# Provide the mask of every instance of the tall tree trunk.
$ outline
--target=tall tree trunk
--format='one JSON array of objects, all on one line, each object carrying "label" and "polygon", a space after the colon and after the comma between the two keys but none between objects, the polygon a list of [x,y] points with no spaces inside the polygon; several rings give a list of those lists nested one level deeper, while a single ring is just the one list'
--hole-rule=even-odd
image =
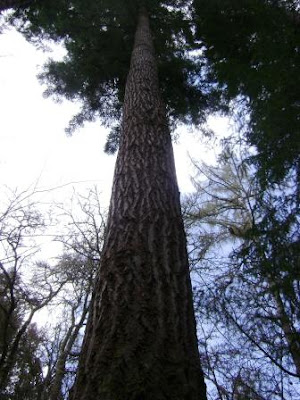
[{"label": "tall tree trunk", "polygon": [[73,400],[206,400],[206,392],[198,352],[192,297],[186,250],[186,241],[183,227],[171,140],[164,107],[159,90],[156,63],[146,10],[141,10],[138,23],[125,95],[121,143],[117,160],[106,235],[98,278],[96,284],[79,367],[73,394]]}]

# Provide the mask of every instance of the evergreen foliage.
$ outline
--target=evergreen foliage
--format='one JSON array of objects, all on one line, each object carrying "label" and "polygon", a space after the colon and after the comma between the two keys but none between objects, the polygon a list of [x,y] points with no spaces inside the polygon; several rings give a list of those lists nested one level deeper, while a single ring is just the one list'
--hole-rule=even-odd
[{"label": "evergreen foliage", "polygon": [[0,0],[0,12],[8,10],[12,8],[15,8],[27,6],[31,1],[32,0]]},{"label": "evergreen foliage", "polygon": [[[122,2],[118,0],[80,1],[59,1],[35,2],[27,7],[16,11],[16,24],[21,32],[31,41],[50,40],[63,43],[67,51],[65,58],[61,62],[49,61],[40,77],[48,86],[45,95],[81,101],[82,107],[80,113],[73,118],[67,130],[70,133],[85,122],[100,117],[103,124],[115,127],[109,138],[108,150],[112,151],[118,142],[116,134],[120,120],[126,80],[129,67],[138,10],[142,2],[138,0]],[[192,26],[189,14],[190,1],[165,1],[149,0],[144,2],[149,13],[157,59],[160,84],[171,126],[179,122],[198,124],[204,122],[208,111],[215,111],[220,106],[221,98],[215,87],[206,82],[202,84],[200,77],[203,65],[202,60],[191,53],[195,50]],[[226,109],[224,104],[221,109]]]},{"label": "evergreen foliage", "polygon": [[43,388],[43,378],[42,363],[40,357],[40,347],[43,340],[42,336],[35,324],[32,324],[24,335],[20,344],[20,348],[14,361],[13,368],[10,374],[8,383],[5,390],[1,391],[1,400],[20,400],[25,399],[32,400],[36,400],[40,399]]},{"label": "evergreen foliage", "polygon": [[296,170],[299,183],[300,125],[300,53],[299,49],[300,39],[300,29],[299,6],[296,1],[260,0],[211,0],[195,0],[195,21],[197,28],[196,36],[207,60],[207,79],[220,87],[228,101],[235,99],[234,105],[236,113],[243,117],[240,122],[244,127],[245,138],[259,150],[255,160],[259,166],[259,174],[261,182],[265,187],[269,182],[279,181],[289,174],[290,169]]},{"label": "evergreen foliage", "polygon": [[256,146],[258,153],[255,160],[259,166],[260,181],[263,185],[283,179],[291,168],[295,168],[299,180],[299,119],[300,55],[299,51],[300,35],[299,8],[295,0],[282,1],[276,0],[246,0],[242,2],[235,0],[193,0],[171,0],[167,1],[149,0],[131,0],[124,3],[118,0],[81,1],[77,0],[50,0],[46,2],[31,1],[15,12],[16,24],[30,41],[51,40],[64,43],[68,53],[62,62],[49,61],[41,78],[48,86],[46,95],[82,101],[81,112],[71,120],[67,131],[71,132],[86,121],[100,117],[102,122],[114,129],[108,139],[107,151],[112,151],[117,147],[120,117],[138,9],[141,4],[145,4],[149,12],[157,57],[161,88],[171,122],[180,122],[198,124],[203,122],[208,111],[227,111],[231,100],[250,144]]}]

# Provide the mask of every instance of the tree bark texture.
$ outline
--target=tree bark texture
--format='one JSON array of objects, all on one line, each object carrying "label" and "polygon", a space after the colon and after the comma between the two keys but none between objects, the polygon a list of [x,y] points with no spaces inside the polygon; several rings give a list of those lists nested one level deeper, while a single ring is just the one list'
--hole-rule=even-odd
[{"label": "tree bark texture", "polygon": [[147,13],[142,9],[139,18],[124,101],[122,135],[116,166],[106,235],[99,273],[96,283],[76,381],[73,392],[73,400],[206,400],[206,391],[198,353],[195,322],[184,232],[171,140],[164,106],[160,95],[155,57]]}]

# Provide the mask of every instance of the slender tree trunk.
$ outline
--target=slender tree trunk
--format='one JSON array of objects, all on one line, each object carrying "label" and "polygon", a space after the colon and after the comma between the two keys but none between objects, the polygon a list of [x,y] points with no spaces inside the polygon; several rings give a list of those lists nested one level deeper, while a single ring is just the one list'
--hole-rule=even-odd
[{"label": "slender tree trunk", "polygon": [[205,386],[199,359],[186,247],[172,147],[164,106],[159,91],[156,64],[147,14],[142,9],[139,19],[126,89],[123,114],[122,137],[116,167],[108,222],[99,275],[96,284],[73,396],[73,400],[206,400]]},{"label": "slender tree trunk", "polygon": [[73,346],[75,342],[78,337],[81,327],[82,328],[88,312],[88,307],[86,306],[83,311],[79,322],[76,324],[75,318],[75,314],[77,307],[72,310],[73,314],[73,320],[71,325],[68,330],[64,339],[61,344],[57,361],[53,383],[52,382],[49,398],[49,400],[56,400],[62,398],[62,385],[66,372],[66,365],[68,357],[70,354]]},{"label": "slender tree trunk", "polygon": [[[284,334],[285,339],[288,345],[288,349],[295,366],[296,372],[300,378],[300,347],[299,338],[300,336],[286,312],[282,299],[278,290],[276,288],[272,292],[275,301],[277,305],[277,313],[280,324]],[[275,285],[271,283],[271,289]]]}]

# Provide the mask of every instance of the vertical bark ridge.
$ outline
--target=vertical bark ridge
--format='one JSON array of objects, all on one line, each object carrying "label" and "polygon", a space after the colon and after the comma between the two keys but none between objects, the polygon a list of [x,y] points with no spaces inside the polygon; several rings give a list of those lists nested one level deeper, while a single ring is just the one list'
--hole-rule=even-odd
[{"label": "vertical bark ridge", "polygon": [[73,400],[197,400],[205,400],[205,387],[199,359],[186,250],[186,241],[183,227],[172,146],[164,105],[160,95],[155,57],[147,15],[143,9],[140,15],[126,88],[123,115],[122,136],[116,166],[106,235],[99,274],[95,287],[93,303],[86,332]]}]

